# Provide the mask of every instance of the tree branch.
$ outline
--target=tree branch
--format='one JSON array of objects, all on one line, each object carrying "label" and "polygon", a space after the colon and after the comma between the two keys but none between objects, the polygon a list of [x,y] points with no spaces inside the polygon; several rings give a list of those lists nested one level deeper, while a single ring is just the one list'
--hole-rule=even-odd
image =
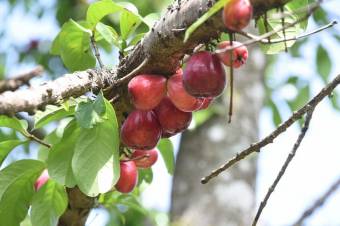
[{"label": "tree branch", "polygon": [[44,70],[42,66],[37,66],[37,67],[30,71],[13,77],[13,78],[0,81],[0,93],[2,93],[6,91],[12,91],[16,90],[21,86],[25,84],[28,84],[31,79],[42,74]]},{"label": "tree branch", "polygon": [[260,141],[256,143],[252,144],[246,149],[239,153],[234,157],[224,164],[217,169],[213,170],[209,175],[201,179],[201,183],[204,184],[208,183],[211,179],[218,176],[218,175],[232,166],[236,163],[245,158],[251,154],[255,152],[260,152],[260,148],[261,148],[273,142],[275,138],[279,136],[279,135],[287,130],[293,123],[301,118],[311,107],[314,108],[326,97],[331,94],[334,89],[339,85],[340,81],[340,74],[339,74],[311,100],[304,106],[297,111],[293,113],[293,114],[289,119],[284,122],[275,130],[270,134]]},{"label": "tree branch", "polygon": [[33,113],[38,109],[43,109],[48,104],[56,104],[70,97],[77,97],[91,90],[94,91],[98,90],[113,83],[112,76],[115,73],[107,70],[95,70],[91,69],[86,71],[73,73],[74,74],[67,74],[55,80],[33,88],[12,92],[8,91],[0,95],[0,114],[7,114],[11,115],[17,112],[24,112]]},{"label": "tree branch", "polygon": [[256,35],[242,31],[238,31],[237,33],[241,35],[250,39],[255,39],[259,40],[260,43],[265,44],[272,44],[290,41],[296,41],[305,38],[309,36],[330,28],[339,23],[335,20],[333,20],[333,21],[324,26],[321,27],[316,29],[309,32],[304,33],[300,35],[289,38],[275,39],[265,38],[267,39],[261,39]]},{"label": "tree branch", "polygon": [[318,209],[323,206],[323,205],[332,194],[337,190],[340,185],[340,176],[329,188],[322,196],[318,199],[307,209],[304,212],[296,222],[296,223],[293,224],[293,226],[301,226],[305,220],[309,217]]},{"label": "tree branch", "polygon": [[[289,28],[292,27],[301,22],[308,19],[320,6],[322,0],[319,0],[311,6],[308,10],[305,16],[302,17],[292,23],[290,23],[284,26],[282,26],[269,32],[265,33],[260,36],[257,36],[252,39],[234,46],[227,47],[223,49],[219,49],[214,52],[219,53],[221,53],[233,50],[242,46],[248,46],[258,42],[260,42],[269,38],[279,32],[284,31]],[[284,39],[286,39],[285,36]]]},{"label": "tree branch", "polygon": [[[180,65],[180,60],[186,54],[190,54],[197,45],[202,43],[206,43],[213,39],[218,37],[225,28],[221,19],[221,14],[217,13],[192,34],[189,40],[185,44],[183,41],[185,30],[210,8],[217,0],[188,0],[178,5],[177,1],[170,6],[168,10],[153,28],[148,32],[140,43],[136,45],[129,55],[121,61],[116,71],[100,70],[89,70],[65,75],[44,85],[26,90],[19,90],[15,92],[6,92],[0,95],[0,114],[6,114],[13,115],[14,113],[23,111],[34,113],[35,109],[43,108],[48,104],[57,104],[64,99],[71,97],[77,97],[91,90],[95,91],[104,88],[112,87],[112,97],[126,88],[123,84],[113,85],[115,80],[122,78],[142,64],[145,59],[149,61],[139,69],[140,72],[167,75],[173,74]],[[280,6],[291,0],[251,0],[254,7],[254,16],[256,17],[267,10]]]},{"label": "tree branch", "polygon": [[273,183],[268,190],[262,202],[261,202],[253,222],[251,226],[256,226],[260,216],[268,201],[271,195],[274,191],[280,180],[286,171],[287,168],[290,163],[294,157],[309,127],[310,122],[313,114],[314,108],[310,108],[307,113],[306,119],[296,142],[294,145],[292,150],[287,157],[281,169],[278,174]]}]

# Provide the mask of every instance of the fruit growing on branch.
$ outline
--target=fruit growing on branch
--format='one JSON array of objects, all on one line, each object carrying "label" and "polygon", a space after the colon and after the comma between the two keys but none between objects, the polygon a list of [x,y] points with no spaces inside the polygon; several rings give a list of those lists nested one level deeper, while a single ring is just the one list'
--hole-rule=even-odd
[{"label": "fruit growing on branch", "polygon": [[171,101],[168,97],[165,97],[161,102],[155,109],[154,111],[156,114],[162,128],[162,129],[165,133],[174,134],[181,132],[188,128],[192,119],[192,113],[190,112],[184,112],[178,109]]},{"label": "fruit growing on branch", "polygon": [[115,187],[117,190],[118,191],[122,193],[128,193],[132,191],[136,185],[137,181],[137,169],[136,165],[134,161],[121,161],[120,164],[120,177]]},{"label": "fruit growing on branch", "polygon": [[192,55],[187,63],[186,67],[183,74],[183,84],[187,92],[193,96],[198,97],[215,97],[221,94],[225,88],[226,82],[226,78],[224,70],[222,65],[217,55],[211,53],[207,51],[202,51]]},{"label": "fruit growing on branch", "polygon": [[[241,46],[229,51],[225,51],[217,54],[222,63],[229,67],[238,68],[245,64],[248,58],[248,51],[246,46]],[[232,46],[229,41],[225,41],[220,43],[217,45],[218,50],[222,50],[228,47],[233,46],[237,46],[241,45],[241,43],[236,41],[233,41]]]},{"label": "fruit growing on branch", "polygon": [[131,157],[135,163],[138,168],[149,168],[157,161],[158,157],[158,153],[156,149],[153,149],[149,150],[134,150],[133,155],[132,153]]},{"label": "fruit growing on branch", "polygon": [[185,89],[183,85],[183,73],[182,69],[180,69],[168,80],[167,87],[168,95],[175,106],[179,109],[185,112],[191,112],[196,110],[200,107],[202,103],[201,102],[198,98],[194,97],[188,93]]},{"label": "fruit growing on branch", "polygon": [[131,97],[133,103],[136,109],[145,110],[150,110],[157,106],[162,99],[166,94],[166,78],[162,76],[157,75],[153,75],[143,74],[144,75],[139,75],[135,77],[129,82],[128,86],[128,90]]},{"label": "fruit growing on branch", "polygon": [[34,185],[35,190],[38,191],[49,179],[50,178],[47,170],[45,169],[36,181]]},{"label": "fruit growing on branch", "polygon": [[252,17],[253,13],[253,8],[249,0],[231,0],[224,6],[223,13],[223,21],[226,28],[232,31],[239,31],[246,27],[249,23]]},{"label": "fruit growing on branch", "polygon": [[136,149],[148,150],[154,148],[157,144],[161,136],[162,131],[159,123],[156,116],[153,111],[149,111],[135,110],[128,115],[121,128],[121,139],[124,144],[129,148]]}]

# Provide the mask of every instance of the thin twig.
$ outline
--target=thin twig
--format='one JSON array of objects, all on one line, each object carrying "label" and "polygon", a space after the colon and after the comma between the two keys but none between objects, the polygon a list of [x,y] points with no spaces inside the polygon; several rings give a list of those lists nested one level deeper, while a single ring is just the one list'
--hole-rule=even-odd
[{"label": "thin twig", "polygon": [[216,50],[215,53],[221,53],[233,50],[242,46],[248,46],[255,43],[260,42],[265,39],[274,35],[277,33],[294,26],[299,23],[307,19],[320,5],[320,2],[322,1],[319,0],[317,3],[310,8],[304,17],[302,17],[294,22],[273,30],[264,34],[260,36],[255,37],[252,39],[242,43],[240,43],[234,46],[230,46],[225,48]]},{"label": "thin twig", "polygon": [[150,156],[150,154],[144,154],[144,155],[133,158],[120,160],[122,162],[126,162],[140,160],[147,158],[151,157]]},{"label": "thin twig", "polygon": [[301,226],[305,220],[309,217],[318,209],[323,206],[323,205],[330,196],[337,190],[340,185],[340,176],[335,183],[333,183],[325,193],[318,199],[307,209],[304,212],[300,217],[293,225],[294,226]]},{"label": "thin twig", "polygon": [[93,30],[92,33],[92,35],[90,39],[91,39],[91,44],[95,53],[95,56],[98,62],[101,69],[105,68],[104,67],[104,65],[101,59],[100,54],[98,48],[96,44],[95,37],[95,30]]},{"label": "thin twig", "polygon": [[293,159],[298,149],[308,130],[311,119],[313,114],[314,108],[311,108],[311,109],[307,111],[307,115],[303,126],[296,142],[294,145],[292,150],[287,157],[285,161],[278,174],[273,183],[268,190],[263,201],[262,200],[258,209],[255,217],[253,221],[252,226],[256,226],[257,223],[261,214],[267,203],[271,195],[274,191],[280,180],[285,173],[290,163]]},{"label": "thin twig", "polygon": [[[229,110],[228,114],[229,118],[228,119],[228,123],[230,124],[232,120],[233,108],[233,94],[234,76],[233,57],[233,51],[231,51],[229,52],[230,56],[230,91],[229,106]],[[233,44],[233,34],[231,33],[229,33],[230,45],[231,47]]]},{"label": "thin twig", "polygon": [[13,91],[17,89],[21,86],[25,84],[28,84],[31,79],[40,75],[43,73],[44,69],[41,65],[37,66],[37,67],[30,71],[13,77],[13,78],[0,81],[0,93],[7,91]]},{"label": "thin twig", "polygon": [[[276,39],[270,39],[269,37],[266,39],[261,39],[259,42],[263,44],[272,44],[290,41],[296,41],[305,38],[309,36],[320,32],[324,30],[332,27],[339,23],[335,20],[333,20],[333,21],[321,27],[306,33],[288,38]],[[250,39],[257,39],[260,38],[256,35],[242,31],[241,31],[236,32],[241,35]]]},{"label": "thin twig", "polygon": [[142,68],[148,63],[149,59],[150,58],[145,58],[143,62],[136,68],[128,74],[121,78],[116,80],[116,84],[124,83],[128,81],[134,76],[138,73],[139,73]]},{"label": "thin twig", "polygon": [[260,141],[256,143],[252,144],[246,149],[239,153],[234,157],[217,169],[213,170],[209,175],[201,179],[201,183],[204,184],[208,183],[212,178],[217,177],[221,173],[229,168],[236,163],[245,158],[249,155],[255,152],[260,152],[260,148],[261,148],[273,142],[275,138],[279,136],[279,135],[287,130],[294,122],[298,120],[308,111],[310,107],[314,107],[320,103],[324,98],[331,94],[334,89],[340,84],[340,73],[326,86],[314,97],[304,106],[297,111],[293,113],[291,117],[280,125],[277,129]]},{"label": "thin twig", "polygon": [[28,134],[24,134],[24,136],[31,140],[32,140],[38,143],[47,147],[47,148],[51,148],[52,146],[44,141],[33,135],[34,134],[26,133]]}]

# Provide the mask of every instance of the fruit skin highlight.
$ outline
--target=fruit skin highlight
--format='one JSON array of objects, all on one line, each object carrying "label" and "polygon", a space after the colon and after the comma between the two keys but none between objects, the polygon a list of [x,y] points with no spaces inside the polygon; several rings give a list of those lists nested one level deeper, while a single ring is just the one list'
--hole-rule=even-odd
[{"label": "fruit skin highlight", "polygon": [[149,150],[154,148],[157,144],[162,134],[162,130],[157,118],[153,111],[149,111],[135,110],[129,114],[127,118],[124,122],[121,128],[121,140],[128,148],[135,149]]},{"label": "fruit skin highlight", "polygon": [[149,168],[156,163],[156,162],[158,158],[158,152],[156,149],[152,149],[150,150],[134,150],[133,155],[132,153],[131,157],[135,163],[138,168]]},{"label": "fruit skin highlight", "polygon": [[[231,50],[232,52],[232,62],[231,60],[231,56],[230,51],[227,51],[220,53],[217,54],[221,62],[225,65],[229,67],[238,68],[245,64],[248,58],[248,51],[246,46],[240,46],[235,49]],[[226,41],[219,43],[217,47],[218,50],[222,50],[226,48],[231,46],[229,41]],[[241,43],[234,40],[232,46],[236,46],[241,45]]]},{"label": "fruit skin highlight", "polygon": [[227,29],[231,30],[232,31],[239,31],[246,27],[249,23],[252,18],[253,14],[253,8],[249,0],[231,0],[224,6],[223,13],[223,17],[222,15],[223,22]]},{"label": "fruit skin highlight", "polygon": [[188,128],[192,119],[192,113],[190,112],[184,112],[178,109],[171,101],[168,97],[165,97],[161,102],[154,110],[155,114],[156,114],[163,131],[163,133],[174,134],[181,132]]},{"label": "fruit skin highlight", "polygon": [[189,94],[185,89],[183,85],[183,73],[182,69],[178,69],[180,70],[177,70],[176,74],[172,75],[168,81],[167,85],[168,95],[172,102],[176,107],[182,111],[187,112],[191,112],[196,110],[200,107],[202,103],[199,100],[199,99]]},{"label": "fruit skin highlight", "polygon": [[183,76],[183,84],[185,89],[190,95],[198,97],[215,97],[220,95],[223,91],[225,87],[226,83],[226,77],[225,72],[221,63],[217,55],[211,53],[207,51],[202,51],[196,53],[191,56],[184,71]]},{"label": "fruit skin highlight", "polygon": [[48,173],[47,169],[45,169],[36,181],[34,185],[35,191],[38,191],[49,179],[50,178]]},{"label": "fruit skin highlight", "polygon": [[135,108],[141,110],[151,110],[159,104],[159,103],[166,94],[166,78],[160,75],[156,75],[142,74],[144,75],[139,75],[130,80],[128,86],[128,90]]},{"label": "fruit skin highlight", "polygon": [[215,99],[211,97],[206,97],[208,98],[202,98],[201,100],[202,104],[198,110],[203,110],[208,108],[213,100]]},{"label": "fruit skin highlight", "polygon": [[134,161],[121,161],[120,164],[120,177],[115,187],[117,190],[118,191],[122,193],[128,193],[132,191],[136,185],[137,183],[137,169],[136,165]]}]

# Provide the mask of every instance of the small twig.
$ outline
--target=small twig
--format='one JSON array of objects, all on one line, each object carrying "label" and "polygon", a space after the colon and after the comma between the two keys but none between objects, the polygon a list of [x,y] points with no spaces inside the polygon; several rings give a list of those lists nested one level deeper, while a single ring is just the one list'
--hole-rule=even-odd
[{"label": "small twig", "polygon": [[[282,27],[284,27],[285,23],[285,17],[282,17],[281,20]],[[284,41],[285,52],[288,52],[287,42],[288,41]],[[283,29],[283,36],[285,40],[286,40],[286,29]],[[280,12],[283,13],[284,13],[284,8],[282,5],[280,8]]]},{"label": "small twig", "polygon": [[264,34],[260,36],[257,36],[252,39],[242,43],[238,44],[234,46],[230,46],[225,48],[216,50],[215,53],[221,53],[233,50],[242,46],[248,46],[255,43],[260,42],[262,42],[260,41],[266,39],[269,37],[276,34],[277,33],[294,26],[299,23],[305,20],[320,6],[320,2],[317,2],[317,4],[313,5],[308,11],[304,17],[302,17],[294,22],[273,30]]},{"label": "small twig", "polygon": [[258,209],[255,217],[253,221],[252,226],[256,226],[257,223],[261,214],[267,203],[271,195],[274,191],[280,180],[285,173],[290,163],[294,157],[298,149],[308,130],[311,119],[313,114],[314,108],[311,108],[311,109],[307,111],[307,115],[303,126],[296,142],[294,145],[292,150],[287,157],[285,161],[278,174],[273,183],[268,190],[265,196]]},{"label": "small twig", "polygon": [[24,134],[24,136],[31,140],[32,140],[38,143],[47,147],[47,148],[51,148],[52,146],[44,141],[35,136],[34,135],[27,132],[27,134]]},{"label": "small twig", "polygon": [[116,84],[124,83],[128,81],[134,76],[139,73],[142,68],[148,63],[149,59],[150,58],[145,58],[143,62],[136,68],[128,74],[121,78],[116,80]]},{"label": "small twig", "polygon": [[[233,51],[230,51],[230,91],[229,104],[229,108],[228,117],[229,115],[228,123],[230,124],[232,119],[233,109],[233,93],[234,77],[233,58]],[[233,34],[231,33],[229,33],[230,45],[231,47],[233,44]]]},{"label": "small twig", "polygon": [[43,73],[44,69],[41,65],[37,66],[37,67],[30,71],[13,77],[13,78],[0,81],[0,93],[7,91],[13,91],[17,89],[21,86],[25,84],[28,84],[31,79],[40,75]]},{"label": "small twig", "polygon": [[330,196],[337,190],[340,185],[340,176],[335,183],[333,183],[325,193],[318,199],[307,209],[304,212],[301,216],[293,225],[294,226],[301,226],[304,221],[309,217],[318,209],[323,206],[323,205]]},{"label": "small twig", "polygon": [[101,69],[105,68],[104,67],[104,65],[101,59],[100,54],[98,48],[96,44],[95,37],[95,30],[93,30],[92,33],[92,35],[90,39],[91,39],[91,44],[95,53],[95,56],[98,62]]},{"label": "small twig", "polygon": [[333,21],[321,27],[310,32],[308,32],[304,34],[300,35],[296,37],[298,39],[296,40],[301,39],[314,34],[320,32],[324,30],[332,27],[337,24],[338,24],[337,20],[333,20]]},{"label": "small twig", "polygon": [[150,156],[150,154],[147,154],[133,158],[120,160],[122,161],[120,162],[127,162],[132,161],[141,160],[145,158],[149,158]]},{"label": "small twig", "polygon": [[112,104],[115,103],[120,97],[120,95],[118,94],[116,95],[111,99],[108,101]]},{"label": "small twig", "polygon": [[[272,44],[290,41],[296,41],[307,37],[311,35],[315,34],[332,27],[339,23],[335,20],[321,27],[309,32],[296,36],[288,38],[276,39],[270,39],[268,36],[268,39],[261,39],[259,42],[263,44]],[[237,33],[241,35],[250,39],[257,39],[260,38],[256,35],[242,31],[238,31]]]},{"label": "small twig", "polygon": [[252,144],[246,149],[239,153],[234,157],[217,169],[213,170],[209,175],[201,179],[201,183],[204,184],[208,183],[212,178],[217,177],[221,173],[229,168],[236,163],[245,158],[249,155],[255,152],[260,152],[260,148],[261,148],[273,142],[275,138],[279,136],[279,135],[287,130],[292,124],[303,116],[310,108],[310,107],[314,108],[326,97],[331,94],[334,89],[340,84],[340,73],[326,86],[314,97],[304,106],[297,111],[293,113],[291,117],[280,125],[277,129],[260,141],[256,143]]}]

